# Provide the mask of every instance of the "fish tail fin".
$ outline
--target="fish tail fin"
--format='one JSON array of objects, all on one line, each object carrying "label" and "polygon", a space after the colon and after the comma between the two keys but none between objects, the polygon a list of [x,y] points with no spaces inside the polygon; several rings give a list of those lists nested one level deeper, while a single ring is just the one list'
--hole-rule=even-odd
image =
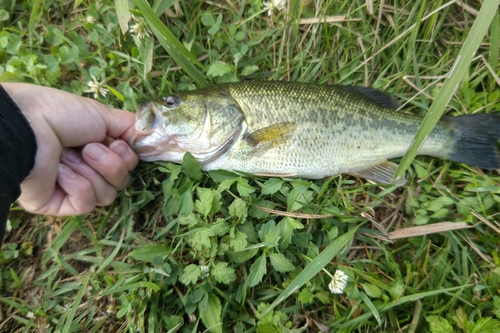
[{"label": "fish tail fin", "polygon": [[488,113],[486,114],[476,114],[464,115],[456,117],[445,117],[452,125],[456,134],[456,141],[452,148],[451,152],[447,157],[447,159],[457,162],[479,167],[488,170],[500,169],[500,153],[497,147],[498,140],[500,139],[500,113]]}]

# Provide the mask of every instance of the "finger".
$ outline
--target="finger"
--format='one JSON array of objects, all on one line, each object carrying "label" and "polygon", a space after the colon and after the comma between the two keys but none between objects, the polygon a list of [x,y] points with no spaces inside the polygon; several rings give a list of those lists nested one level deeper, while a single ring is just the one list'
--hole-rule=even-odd
[{"label": "finger", "polygon": [[119,138],[125,141],[128,141],[135,131],[134,127],[135,119],[135,114],[131,112],[113,108],[107,107],[101,114],[105,122],[106,126],[106,134],[114,138]]},{"label": "finger", "polygon": [[[116,189],[124,189],[128,185],[130,178],[128,166],[122,157],[109,148],[99,143],[91,143],[82,148],[82,156],[85,162],[95,170],[99,175]],[[132,161],[128,163],[134,163]]]},{"label": "finger", "polygon": [[117,193],[116,188],[105,180],[95,169],[84,161],[79,151],[72,149],[64,149],[61,155],[61,163],[71,168],[76,173],[84,177],[91,183],[93,192],[96,199],[96,205],[105,206],[110,204],[115,200]]},{"label": "finger", "polygon": [[71,168],[61,163],[59,167],[58,180],[59,187],[54,194],[53,198],[55,199],[56,208],[59,200],[59,212],[55,215],[78,215],[88,213],[95,209],[97,202],[93,186],[88,179],[72,170]]},{"label": "finger", "polygon": [[37,213],[48,215],[57,215],[61,216],[74,215],[79,215],[91,212],[96,206],[96,199],[92,184],[84,177],[76,173],[69,167],[61,163],[58,170],[57,181],[58,184],[55,189],[52,196],[46,204],[38,209]]},{"label": "finger", "polygon": [[137,155],[131,148],[127,143],[121,140],[116,140],[109,145],[109,148],[112,150],[122,158],[126,165],[128,170],[131,171],[136,167],[139,161],[139,159]]}]

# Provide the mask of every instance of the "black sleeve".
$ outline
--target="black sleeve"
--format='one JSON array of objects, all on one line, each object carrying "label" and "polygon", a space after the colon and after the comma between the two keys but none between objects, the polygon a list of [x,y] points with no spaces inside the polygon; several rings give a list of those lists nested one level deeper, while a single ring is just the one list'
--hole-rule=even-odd
[{"label": "black sleeve", "polygon": [[34,165],[37,146],[34,133],[31,127],[19,108],[0,85],[0,245],[3,239],[10,206],[20,195],[20,184],[28,175]]}]

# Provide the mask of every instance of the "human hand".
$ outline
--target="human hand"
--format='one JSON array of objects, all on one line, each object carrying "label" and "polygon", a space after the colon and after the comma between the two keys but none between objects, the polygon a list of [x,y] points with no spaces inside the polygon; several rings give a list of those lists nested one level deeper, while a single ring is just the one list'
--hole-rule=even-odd
[{"label": "human hand", "polygon": [[22,192],[19,201],[24,208],[35,213],[49,215],[78,215],[90,212],[97,206],[109,205],[116,198],[117,190],[124,189],[128,184],[130,177],[129,172],[135,168],[139,159],[126,142],[134,132],[135,115],[130,112],[111,108],[91,99],[77,96],[57,89],[20,83],[2,83],[3,87],[21,110],[32,126],[38,146],[34,168],[21,185]]}]

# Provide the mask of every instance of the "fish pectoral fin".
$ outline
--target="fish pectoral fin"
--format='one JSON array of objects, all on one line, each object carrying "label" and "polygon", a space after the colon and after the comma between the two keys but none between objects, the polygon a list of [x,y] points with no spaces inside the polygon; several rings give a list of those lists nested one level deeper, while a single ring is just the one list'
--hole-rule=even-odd
[{"label": "fish pectoral fin", "polygon": [[405,175],[393,181],[392,179],[398,167],[398,165],[392,162],[384,161],[378,164],[354,171],[349,172],[349,174],[367,179],[377,183],[393,184],[397,186],[401,186],[405,185],[407,180]]},{"label": "fish pectoral fin", "polygon": [[266,127],[258,130],[245,136],[245,139],[252,148],[251,155],[262,153],[268,150],[286,142],[289,138],[294,132],[297,126],[295,123],[289,122],[281,122]]}]

